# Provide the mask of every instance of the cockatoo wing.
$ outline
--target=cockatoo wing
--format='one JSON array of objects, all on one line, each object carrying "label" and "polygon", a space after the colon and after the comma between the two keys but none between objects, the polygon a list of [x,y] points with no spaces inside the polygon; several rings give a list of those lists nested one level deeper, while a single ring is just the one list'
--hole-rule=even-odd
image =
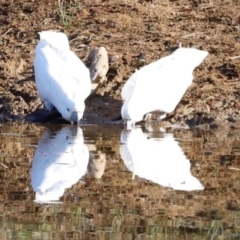
[{"label": "cockatoo wing", "polygon": [[137,69],[137,74],[136,73],[136,72],[132,74],[128,80],[126,82],[122,89],[121,94],[123,101],[128,101],[131,97],[134,90],[137,78],[137,76],[135,75],[142,75],[146,77],[146,82],[147,82],[151,75],[151,71],[152,71],[159,68],[168,60],[169,56],[167,56],[145,66],[138,70]]},{"label": "cockatoo wing", "polygon": [[72,79],[76,80],[77,84],[77,89],[74,89],[78,92],[79,96],[85,100],[89,95],[91,91],[91,85],[90,74],[89,70],[82,61],[78,58],[74,52],[70,51],[63,56],[63,59],[66,65],[66,71],[71,78]]}]

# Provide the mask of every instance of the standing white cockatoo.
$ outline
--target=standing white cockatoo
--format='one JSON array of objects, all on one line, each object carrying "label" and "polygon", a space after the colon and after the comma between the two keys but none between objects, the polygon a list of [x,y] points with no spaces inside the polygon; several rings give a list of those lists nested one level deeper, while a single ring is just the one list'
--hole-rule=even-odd
[{"label": "standing white cockatoo", "polygon": [[65,189],[70,187],[74,184],[86,173],[89,160],[89,151],[87,147],[84,143],[84,139],[82,129],[75,125],[69,125],[64,127],[54,134],[50,130],[46,130],[42,138],[39,142],[33,158],[33,161],[31,171],[31,183],[33,188],[36,193],[35,200],[36,202],[45,203],[54,201],[58,201],[60,197],[64,194]]},{"label": "standing white cockatoo", "polygon": [[47,31],[39,32],[40,40],[37,45],[35,51],[34,65],[35,79],[39,95],[45,106],[51,112],[55,107],[62,116],[63,118],[72,123],[78,123],[82,117],[85,109],[85,100],[89,95],[91,91],[91,86],[90,73],[88,69],[81,60],[77,57],[75,53],[70,50],[69,42],[67,36],[61,32]]},{"label": "standing white cockatoo", "polygon": [[139,127],[130,131],[123,130],[121,134],[121,139],[120,154],[127,168],[133,172],[133,176],[137,175],[138,177],[146,179],[166,187],[170,187],[176,190],[183,190],[188,191],[199,190],[203,190],[204,188],[200,181],[191,174],[191,164],[176,140],[172,134],[164,134],[163,137],[156,138],[148,137]]},{"label": "standing white cockatoo", "polygon": [[133,126],[137,122],[143,120],[143,115],[153,112],[171,113],[175,108],[192,82],[194,69],[199,65],[208,54],[207,51],[200,50],[193,48],[179,48],[168,56],[162,58],[155,62],[143,67],[139,70],[132,74],[125,84],[121,93],[124,103],[121,110],[121,114],[124,121],[127,121],[128,125]]}]

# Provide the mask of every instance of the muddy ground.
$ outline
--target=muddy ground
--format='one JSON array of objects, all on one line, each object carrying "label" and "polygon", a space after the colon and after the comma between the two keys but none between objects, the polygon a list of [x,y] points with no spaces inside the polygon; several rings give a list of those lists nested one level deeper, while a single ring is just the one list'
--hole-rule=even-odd
[{"label": "muddy ground", "polygon": [[57,30],[65,32],[69,38],[71,47],[81,59],[85,58],[93,47],[105,46],[110,56],[110,66],[107,76],[107,81],[98,88],[97,93],[87,99],[84,118],[88,122],[100,121],[105,123],[119,116],[122,103],[120,95],[122,86],[135,69],[167,55],[181,42],[184,47],[194,47],[209,51],[210,55],[206,59],[195,71],[194,83],[190,87],[177,107],[175,115],[164,122],[168,124],[181,124],[196,125],[201,124],[238,126],[240,119],[240,6],[239,0],[218,0],[212,1],[178,0],[154,0],[150,1],[136,0],[100,0],[64,1],[60,7],[57,0],[39,1],[2,0],[0,5],[0,111],[2,120],[17,120],[38,121],[39,116],[46,116],[43,106],[38,96],[34,80],[33,65],[34,49],[38,40],[38,32],[44,30]]}]

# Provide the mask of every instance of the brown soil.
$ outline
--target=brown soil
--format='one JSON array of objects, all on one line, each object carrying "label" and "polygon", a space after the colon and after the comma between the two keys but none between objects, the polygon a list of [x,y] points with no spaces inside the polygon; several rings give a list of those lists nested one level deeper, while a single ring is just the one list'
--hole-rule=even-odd
[{"label": "brown soil", "polygon": [[[201,66],[195,70],[195,77],[193,85],[189,89],[176,109],[175,115],[165,122],[173,124],[178,123],[186,123],[191,126],[203,123],[236,125],[240,120],[239,98],[240,88],[240,2],[236,0],[216,1],[158,0],[147,1],[141,0],[101,0],[64,1],[61,17],[58,1],[20,1],[15,0],[7,1],[2,0],[0,4],[0,20],[1,24],[0,45],[0,111],[3,120],[10,119],[26,119],[30,121],[35,121],[44,114],[43,106],[38,96],[34,80],[33,65],[34,49],[38,40],[38,32],[44,30],[57,30],[64,31],[68,36],[73,49],[82,60],[87,56],[92,48],[102,46],[106,47],[110,57],[110,66],[107,76],[108,81],[104,83],[98,88],[97,93],[91,96],[86,102],[86,110],[84,118],[89,122],[98,120],[105,122],[119,116],[122,103],[120,95],[122,86],[136,68],[156,60],[168,54],[181,42],[184,47],[194,47],[207,50],[210,54]],[[104,97],[100,94],[104,92]]]}]

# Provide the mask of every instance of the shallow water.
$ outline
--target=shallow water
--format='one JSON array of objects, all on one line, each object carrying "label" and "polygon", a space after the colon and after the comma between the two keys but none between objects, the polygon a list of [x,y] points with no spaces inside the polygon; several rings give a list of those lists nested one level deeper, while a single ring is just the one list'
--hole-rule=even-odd
[{"label": "shallow water", "polygon": [[115,126],[96,126],[92,125],[77,127],[66,125],[2,124],[1,129],[0,154],[1,188],[0,193],[1,214],[0,219],[0,239],[141,239],[240,239],[240,139],[238,131],[228,132],[224,131],[180,130],[161,129],[156,127],[138,128],[130,132]]}]

